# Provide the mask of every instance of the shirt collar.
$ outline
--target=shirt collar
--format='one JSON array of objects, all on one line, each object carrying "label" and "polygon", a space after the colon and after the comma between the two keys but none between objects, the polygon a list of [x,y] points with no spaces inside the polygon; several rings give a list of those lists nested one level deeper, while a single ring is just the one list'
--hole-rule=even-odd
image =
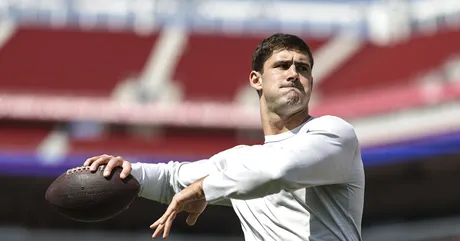
[{"label": "shirt collar", "polygon": [[284,140],[289,138],[297,134],[302,128],[305,124],[314,118],[315,117],[309,116],[305,121],[300,124],[300,125],[293,129],[279,134],[271,135],[265,135],[265,143],[276,142]]}]

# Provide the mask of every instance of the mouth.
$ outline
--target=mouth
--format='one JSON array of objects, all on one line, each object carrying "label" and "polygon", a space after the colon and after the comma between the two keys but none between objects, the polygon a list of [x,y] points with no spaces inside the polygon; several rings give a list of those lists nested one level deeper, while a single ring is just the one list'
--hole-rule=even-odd
[{"label": "mouth", "polygon": [[288,86],[280,88],[283,89],[286,94],[289,93],[293,92],[294,93],[300,93],[301,91],[297,88],[293,86]]},{"label": "mouth", "polygon": [[296,88],[296,86],[294,85],[284,85],[286,86],[281,86],[281,88]]},{"label": "mouth", "polygon": [[280,89],[294,90],[298,90],[298,88],[294,86],[285,86]]}]

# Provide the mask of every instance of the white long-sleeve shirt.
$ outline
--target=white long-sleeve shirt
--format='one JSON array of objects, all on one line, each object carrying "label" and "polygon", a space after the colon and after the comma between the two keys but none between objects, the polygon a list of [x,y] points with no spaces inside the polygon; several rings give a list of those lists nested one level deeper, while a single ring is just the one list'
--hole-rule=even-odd
[{"label": "white long-sleeve shirt", "polygon": [[276,135],[265,136],[265,143],[261,145],[235,147],[217,154],[209,159],[192,162],[170,162],[166,164],[153,164],[137,163],[133,164],[133,174],[141,184],[140,196],[168,204],[175,194],[198,179],[208,175],[203,182],[203,190],[207,201],[212,204],[231,205],[239,218],[246,240],[319,240],[323,241],[334,240],[352,241],[361,239],[361,221],[364,198],[364,173],[359,144],[353,127],[342,119],[332,116],[324,116],[311,119],[293,130]]}]

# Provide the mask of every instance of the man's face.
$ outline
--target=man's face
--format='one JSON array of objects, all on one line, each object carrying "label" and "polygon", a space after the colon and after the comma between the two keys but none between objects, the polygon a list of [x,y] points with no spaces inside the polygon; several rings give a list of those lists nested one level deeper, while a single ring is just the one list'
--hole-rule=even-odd
[{"label": "man's face", "polygon": [[262,91],[262,95],[270,111],[281,114],[291,114],[306,108],[310,99],[313,80],[311,72],[311,62],[308,55],[297,51],[285,50],[274,51],[272,55],[264,64],[264,70],[260,77]]}]

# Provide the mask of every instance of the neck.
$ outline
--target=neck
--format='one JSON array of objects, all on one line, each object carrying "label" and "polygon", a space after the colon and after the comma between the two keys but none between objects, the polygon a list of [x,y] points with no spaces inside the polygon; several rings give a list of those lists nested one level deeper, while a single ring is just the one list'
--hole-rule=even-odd
[{"label": "neck", "polygon": [[264,135],[274,135],[282,133],[293,129],[297,127],[305,121],[309,116],[308,112],[308,108],[302,109],[299,111],[285,116],[275,113],[267,111],[265,108],[261,108],[261,118]]}]

